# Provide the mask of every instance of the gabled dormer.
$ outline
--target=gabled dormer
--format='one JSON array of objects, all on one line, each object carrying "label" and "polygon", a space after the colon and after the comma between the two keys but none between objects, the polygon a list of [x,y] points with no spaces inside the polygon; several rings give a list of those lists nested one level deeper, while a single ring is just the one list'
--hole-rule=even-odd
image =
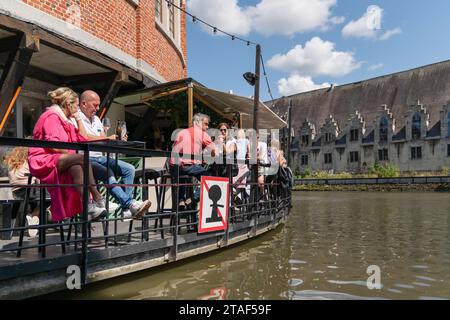
[{"label": "gabled dormer", "polygon": [[440,113],[441,133],[442,137],[450,137],[450,100],[449,100],[446,105],[443,106],[440,112]]},{"label": "gabled dormer", "polygon": [[307,119],[305,119],[300,128],[299,133],[299,138],[300,146],[301,148],[310,147],[312,144],[312,140],[313,142],[316,137],[316,132],[314,124],[313,124]]},{"label": "gabled dormer", "polygon": [[416,105],[411,105],[406,116],[406,140],[418,140],[426,137],[429,124],[429,114],[423,106],[418,100]]},{"label": "gabled dormer", "polygon": [[327,144],[333,143],[336,139],[339,133],[339,129],[337,123],[332,115],[330,115],[325,121],[325,122],[320,131],[320,135],[322,139],[322,145]]},{"label": "gabled dormer", "polygon": [[353,114],[351,114],[348,120],[346,129],[344,131],[347,135],[348,139],[347,139],[349,143],[359,143],[363,140],[362,139],[365,134],[366,127],[365,126],[365,122],[362,117],[360,113],[356,110]]},{"label": "gabled dormer", "polygon": [[374,121],[374,135],[375,143],[380,144],[387,143],[391,142],[394,135],[395,129],[395,120],[387,105],[382,105],[380,111]]}]

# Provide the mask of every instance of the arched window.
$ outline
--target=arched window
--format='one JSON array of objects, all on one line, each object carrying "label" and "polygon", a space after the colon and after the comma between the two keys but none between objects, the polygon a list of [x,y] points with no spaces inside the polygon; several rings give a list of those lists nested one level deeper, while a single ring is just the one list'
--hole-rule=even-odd
[{"label": "arched window", "polygon": [[379,138],[380,142],[387,142],[388,138],[388,120],[384,116],[380,121],[379,134]]},{"label": "arched window", "polygon": [[450,113],[449,111],[447,118],[448,132],[447,136],[450,137]]},{"label": "arched window", "polygon": [[421,136],[421,118],[419,114],[417,113],[413,116],[412,121],[412,139],[419,139]]}]

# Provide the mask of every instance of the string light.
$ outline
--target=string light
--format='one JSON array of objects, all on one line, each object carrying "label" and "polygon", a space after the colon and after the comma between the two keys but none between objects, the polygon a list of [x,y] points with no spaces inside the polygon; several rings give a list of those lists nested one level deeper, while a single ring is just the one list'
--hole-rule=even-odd
[{"label": "string light", "polygon": [[168,7],[172,6],[177,9],[184,13],[188,16],[192,18],[192,22],[194,23],[199,22],[209,27],[213,30],[214,34],[220,33],[228,36],[233,40],[239,40],[247,44],[247,46],[253,45],[257,45],[256,43],[239,37],[231,34],[212,25],[193,15],[184,9],[174,3],[173,0],[165,0],[167,3]]},{"label": "string light", "polygon": [[[188,16],[192,18],[192,22],[195,23],[198,21],[203,24],[213,29],[213,33],[216,34],[219,32],[230,37],[232,41],[233,40],[239,40],[243,42],[248,46],[253,45],[258,45],[254,42],[238,37],[220,29],[212,25],[193,15],[179,6],[173,3],[173,0],[164,0],[167,2],[169,9],[171,5],[187,15]],[[263,73],[266,80],[266,83],[268,88],[268,92],[271,98],[273,103],[274,99],[272,93],[267,73],[265,67],[263,57],[261,53],[261,60],[263,69]],[[274,104],[271,106],[274,107]]]},{"label": "string light", "polygon": [[263,69],[263,73],[266,80],[266,83],[268,88],[268,92],[272,100],[272,107],[274,107],[274,100],[270,86],[269,81],[265,67],[264,60],[262,54],[259,56],[261,57],[261,61]]}]

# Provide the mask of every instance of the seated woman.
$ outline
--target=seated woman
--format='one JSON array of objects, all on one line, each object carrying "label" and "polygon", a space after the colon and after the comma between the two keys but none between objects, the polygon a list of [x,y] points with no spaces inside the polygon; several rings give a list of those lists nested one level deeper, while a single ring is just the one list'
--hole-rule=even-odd
[{"label": "seated woman", "polygon": [[[28,162],[31,174],[41,180],[42,184],[77,184],[77,187],[61,186],[48,188],[51,198],[52,221],[61,221],[82,212],[83,182],[83,174],[84,154],[75,154],[75,150],[40,148],[29,148]],[[43,140],[78,143],[86,141],[68,119],[78,112],[79,102],[78,96],[72,89],[63,87],[49,92],[53,105],[46,110],[39,118],[34,129],[33,135],[35,140]],[[104,201],[96,188],[91,166],[89,164],[89,190],[94,201],[88,205],[89,219],[95,219],[106,213],[104,206]]]},{"label": "seated woman", "polygon": [[[10,184],[14,186],[12,189],[12,193],[15,200],[24,200],[25,198],[27,188],[25,187],[28,183],[28,178],[29,170],[27,158],[28,158],[28,148],[24,147],[16,147],[9,152],[5,157],[4,162],[8,168],[8,175]],[[30,212],[26,214],[26,219],[28,226],[39,225],[39,202],[35,200],[39,199],[39,190],[33,187],[30,191],[29,199],[34,201],[30,201]],[[28,229],[28,236],[33,237],[37,236],[38,229]],[[37,179],[33,176],[32,184],[38,183]]]}]

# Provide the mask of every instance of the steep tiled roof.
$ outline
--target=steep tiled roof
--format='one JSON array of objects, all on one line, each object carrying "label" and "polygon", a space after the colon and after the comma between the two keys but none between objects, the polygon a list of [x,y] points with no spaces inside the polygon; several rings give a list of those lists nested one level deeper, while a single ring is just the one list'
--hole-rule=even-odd
[{"label": "steep tiled roof", "polygon": [[[358,110],[368,128],[372,127],[374,119],[379,113],[381,105],[386,104],[396,121],[397,131],[405,126],[405,116],[410,105],[415,105],[419,99],[430,115],[430,126],[434,126],[439,120],[439,113],[441,109],[450,99],[450,60],[402,72],[383,76],[355,83],[312,91],[281,98],[275,101],[274,112],[285,113],[291,100],[292,102],[293,127],[298,129],[306,118],[318,128],[322,127],[327,117],[331,114],[336,120],[340,128],[344,128],[350,114]],[[271,101],[266,104],[271,105]]]}]

